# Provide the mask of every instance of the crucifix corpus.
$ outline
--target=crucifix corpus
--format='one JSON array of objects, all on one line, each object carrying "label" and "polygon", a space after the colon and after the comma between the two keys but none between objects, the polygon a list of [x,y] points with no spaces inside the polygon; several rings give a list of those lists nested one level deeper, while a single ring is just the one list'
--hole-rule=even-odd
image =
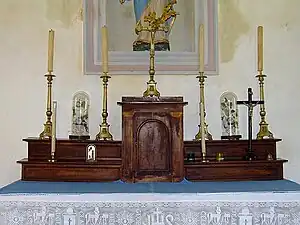
[{"label": "crucifix corpus", "polygon": [[237,104],[242,105],[244,105],[248,107],[248,147],[247,152],[245,156],[245,160],[255,160],[256,158],[256,156],[252,149],[252,127],[253,111],[254,107],[258,105],[258,104],[262,104],[265,102],[263,101],[253,101],[252,98],[253,95],[252,88],[248,88],[248,100],[246,101],[237,101]]}]

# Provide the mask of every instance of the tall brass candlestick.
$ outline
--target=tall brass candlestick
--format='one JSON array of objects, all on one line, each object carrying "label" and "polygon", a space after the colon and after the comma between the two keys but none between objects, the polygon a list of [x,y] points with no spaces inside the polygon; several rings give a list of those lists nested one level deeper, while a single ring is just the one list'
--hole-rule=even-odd
[{"label": "tall brass candlestick", "polygon": [[[206,115],[205,108],[204,88],[205,77],[206,78],[207,78],[204,74],[204,72],[199,72],[200,75],[196,77],[199,79],[200,100],[199,104],[199,108],[200,124],[198,125],[199,129],[198,133],[195,135],[195,139],[193,140],[201,140],[202,137],[201,132],[202,129],[201,124],[203,123],[204,124],[204,128],[205,136],[204,136],[206,140],[211,140],[213,139],[211,134],[208,131],[208,126],[205,120]],[[201,121],[201,103],[203,106],[203,108],[204,118],[202,123]]]},{"label": "tall brass candlestick", "polygon": [[53,70],[53,65],[54,45],[54,31],[50,29],[49,33],[48,54],[48,72],[45,76],[47,80],[47,98],[46,117],[46,121],[44,125],[44,129],[40,134],[40,139],[50,139],[52,135],[52,123],[51,119],[52,113],[52,82],[55,75],[52,74]]},{"label": "tall brass candlestick", "polygon": [[[212,136],[208,131],[208,125],[206,124],[205,117],[206,116],[205,109],[204,84],[206,76],[204,74],[204,53],[205,55],[204,46],[204,27],[202,23],[199,27],[199,76],[196,77],[199,79],[200,93],[199,111],[200,119],[200,124],[198,125],[199,129],[198,133],[195,136],[195,140],[201,140],[203,143],[202,139],[203,137],[207,140],[212,140]],[[201,106],[203,106],[203,118],[201,115]],[[204,136],[203,134],[202,130],[203,132],[204,130]]]},{"label": "tall brass candlestick", "polygon": [[264,80],[266,76],[266,75],[263,74],[263,27],[259,25],[258,30],[258,38],[257,36],[258,42],[258,74],[256,77],[258,78],[259,84],[260,96],[260,100],[263,101],[263,104],[260,104],[260,115],[261,119],[259,124],[260,128],[258,133],[257,134],[257,139],[273,139],[274,137],[272,133],[269,129],[268,127],[268,123],[266,121],[266,111],[264,93]]},{"label": "tall brass candlestick", "polygon": [[52,129],[51,146],[51,160],[50,158],[49,162],[55,162],[56,160],[55,161],[56,144],[56,125],[57,121],[56,123],[57,111],[57,101],[53,101],[53,107],[52,124]]},{"label": "tall brass candlestick", "polygon": [[158,97],[160,96],[160,92],[157,89],[156,85],[157,83],[154,78],[155,74],[155,44],[154,46],[155,35],[156,31],[150,31],[151,38],[150,47],[150,59],[149,74],[150,78],[148,82],[147,83],[147,89],[144,91],[143,96],[146,97],[151,96],[151,97],[155,96]]},{"label": "tall brass candlestick", "polygon": [[102,78],[103,84],[103,101],[102,118],[102,122],[100,126],[100,130],[98,134],[96,136],[96,140],[113,140],[113,137],[109,130],[109,126],[110,126],[107,121],[108,115],[107,105],[108,97],[108,84],[109,78],[111,78],[108,74],[108,45],[107,28],[105,25],[102,29],[102,62],[103,72],[100,78]]},{"label": "tall brass candlestick", "polygon": [[[176,0],[171,2],[165,6],[162,14],[160,17],[156,17],[156,12],[151,12],[144,18],[144,22],[149,24],[147,25],[149,26],[143,26],[140,21],[137,24],[135,30],[138,35],[141,31],[145,31],[150,32],[150,56],[149,77],[150,75],[149,80],[147,83],[147,89],[144,91],[143,96],[146,97],[151,97],[155,96],[159,98],[160,94],[156,87],[157,82],[156,82],[154,78],[155,74],[155,36],[157,31],[163,31],[167,33],[170,32],[172,25],[178,14],[173,8],[173,5],[176,4]],[[173,19],[171,26],[166,26],[165,24],[170,18],[174,18]]]}]

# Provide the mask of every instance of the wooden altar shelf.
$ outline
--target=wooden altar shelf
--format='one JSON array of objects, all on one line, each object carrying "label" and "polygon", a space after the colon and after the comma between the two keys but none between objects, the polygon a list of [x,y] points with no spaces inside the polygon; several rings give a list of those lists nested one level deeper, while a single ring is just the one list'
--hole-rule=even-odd
[{"label": "wooden altar shelf", "polygon": [[276,159],[278,160],[267,160],[245,161],[224,161],[220,162],[214,161],[203,163],[200,161],[192,163],[185,163],[185,176],[187,180],[192,181],[213,181],[211,180],[220,181],[232,181],[263,180],[279,180],[283,179],[283,163],[287,162],[287,160]]},{"label": "wooden altar shelf", "polygon": [[90,182],[96,182],[115,181],[120,179],[121,160],[101,160],[96,163],[89,163],[81,161],[75,162],[48,162],[47,160],[41,161],[29,161],[28,159],[24,159],[17,162],[22,164],[22,180],[31,181],[67,181]]},{"label": "wooden altar shelf", "polygon": [[[206,146],[207,158],[211,159],[215,159],[217,153],[221,152],[226,160],[241,160],[245,154],[247,150],[248,144],[248,140],[214,140],[210,141],[206,141]],[[276,147],[277,142],[281,141],[281,139],[266,139],[262,140],[252,140],[252,147],[253,151],[256,155],[258,160],[266,160],[270,153],[275,160],[277,158]],[[185,155],[189,153],[195,153],[195,157],[197,158],[201,157],[201,142],[197,141],[184,141],[184,147]]]},{"label": "wooden altar shelf", "polygon": [[[57,161],[53,163],[48,161],[50,158],[50,141],[33,138],[29,139],[24,139],[28,144],[28,158],[18,161],[22,166],[22,180],[39,181],[98,181],[114,181],[122,179],[122,142],[118,141],[70,140],[57,140],[56,157]],[[247,140],[219,140],[207,141],[207,158],[211,160],[207,163],[201,162],[200,158],[201,152],[200,143],[196,141],[184,141],[184,153],[185,157],[188,153],[195,153],[195,162],[184,162],[184,177],[191,181],[204,181],[263,180],[274,180],[283,179],[283,164],[288,160],[276,159],[276,142],[281,141],[278,139],[273,140],[253,140],[253,148],[258,157],[256,161],[243,161],[242,158],[247,148]],[[97,163],[86,162],[86,148],[88,144],[95,144],[97,151]],[[215,161],[215,154],[222,151],[226,160],[219,162]],[[275,160],[266,160],[268,154],[271,154]]]},{"label": "wooden altar shelf", "polygon": [[[67,161],[76,162],[86,162],[86,148],[88,144],[94,144],[96,147],[96,155],[98,160],[109,158],[116,159],[121,159],[122,141],[105,141],[83,140],[77,140],[61,139],[57,139],[56,145],[55,160],[63,162]],[[23,139],[23,141],[28,142],[28,161],[46,161],[50,159],[50,140],[42,140],[35,138],[29,138],[27,139]]]}]

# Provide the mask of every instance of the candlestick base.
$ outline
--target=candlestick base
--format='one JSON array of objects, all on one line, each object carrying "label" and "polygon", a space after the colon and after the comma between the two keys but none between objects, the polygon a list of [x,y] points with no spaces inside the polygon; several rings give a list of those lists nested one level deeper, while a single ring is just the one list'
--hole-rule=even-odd
[{"label": "candlestick base", "polygon": [[267,123],[262,121],[261,123],[260,121],[259,127],[260,125],[260,129],[258,133],[257,134],[257,138],[258,140],[265,139],[274,139],[273,133],[269,130],[268,125]]},{"label": "candlestick base", "polygon": [[[208,126],[206,123],[204,128],[205,136],[204,134],[205,140],[213,140],[212,136],[208,131]],[[194,141],[200,141],[201,139],[201,125],[198,125],[199,129],[197,134],[195,136]]]},{"label": "candlestick base", "polygon": [[109,141],[113,140],[113,136],[112,135],[109,131],[109,126],[111,125],[105,124],[101,124],[100,127],[100,131],[96,136],[96,140],[104,140]]},{"label": "candlestick base", "polygon": [[203,163],[208,162],[210,161],[206,159],[206,153],[202,152],[202,160],[201,160]]},{"label": "candlestick base", "polygon": [[157,83],[153,80],[149,80],[147,83],[147,88],[145,92],[144,90],[143,97],[154,97],[152,96],[160,97],[160,92],[157,90],[156,85]]},{"label": "candlestick base", "polygon": [[55,162],[56,162],[55,156],[54,153],[51,153],[51,159],[47,160],[52,163]]},{"label": "candlestick base", "polygon": [[40,133],[39,138],[42,139],[50,139],[52,136],[52,123],[51,121],[47,121],[44,125],[44,130]]}]

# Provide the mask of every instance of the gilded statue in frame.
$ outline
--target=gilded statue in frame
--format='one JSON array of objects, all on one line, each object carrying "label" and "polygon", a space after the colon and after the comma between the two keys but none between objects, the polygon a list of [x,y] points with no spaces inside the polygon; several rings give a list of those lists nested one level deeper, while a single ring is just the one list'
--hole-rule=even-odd
[{"label": "gilded statue in frame", "polygon": [[[133,74],[148,74],[149,64],[148,41],[147,34],[143,33],[138,35],[135,32],[136,23],[143,19],[144,15],[151,11],[155,11],[159,17],[162,10],[167,3],[175,0],[88,0],[84,0],[84,74],[99,74],[101,70],[101,35],[100,28],[105,25],[108,27],[109,51],[109,66],[110,74],[118,74],[122,75]],[[218,74],[218,16],[218,0],[177,0],[177,4],[174,5],[174,9],[179,13],[170,33],[159,33],[156,38],[156,68],[157,74],[197,74],[199,69],[199,55],[198,51],[199,29],[199,24],[204,24],[205,30],[205,68],[206,74]],[[173,21],[167,21],[170,25]]]}]

